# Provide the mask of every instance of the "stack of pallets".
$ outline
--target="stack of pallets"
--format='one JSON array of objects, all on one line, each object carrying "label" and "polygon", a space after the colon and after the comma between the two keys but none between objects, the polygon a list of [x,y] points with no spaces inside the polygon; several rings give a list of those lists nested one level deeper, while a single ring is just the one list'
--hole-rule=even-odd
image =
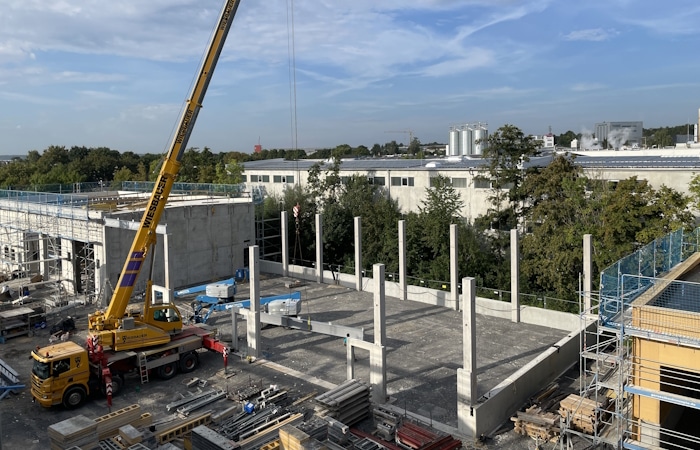
[{"label": "stack of pallets", "polygon": [[331,390],[314,398],[316,405],[316,413],[320,416],[329,416],[339,421],[348,426],[352,425],[368,417],[370,410],[370,391],[369,386],[356,379],[351,379]]},{"label": "stack of pallets", "polygon": [[99,446],[97,424],[94,420],[82,415],[78,415],[69,419],[59,422],[48,427],[48,433],[50,440],[51,450],[64,450],[73,447],[77,447],[89,449]]},{"label": "stack of pallets", "polygon": [[540,407],[535,405],[528,408],[525,412],[519,411],[511,419],[514,423],[514,431],[519,434],[531,437],[543,441],[553,441],[557,439],[560,434],[560,430],[559,426],[560,416],[551,412],[543,411]]},{"label": "stack of pallets", "polygon": [[571,428],[592,435],[600,429],[607,414],[606,408],[607,402],[599,402],[573,394],[571,394],[560,402],[560,407],[559,412],[564,420],[568,421]]}]

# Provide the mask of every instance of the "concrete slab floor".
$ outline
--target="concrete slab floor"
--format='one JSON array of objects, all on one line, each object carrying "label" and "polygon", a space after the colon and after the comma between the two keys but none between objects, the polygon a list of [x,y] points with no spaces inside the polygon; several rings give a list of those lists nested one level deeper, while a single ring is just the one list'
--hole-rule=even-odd
[{"label": "concrete slab floor", "polygon": [[[462,367],[462,313],[442,307],[387,297],[386,312],[387,330],[387,393],[395,405],[453,427],[457,426],[456,389],[456,370]],[[477,365],[478,393],[480,397],[566,335],[564,331],[520,323],[515,324],[508,320],[477,315]],[[262,330],[262,357],[281,365],[335,384],[339,384],[346,379],[346,350],[343,339],[277,327],[269,327]],[[333,285],[309,283],[299,289],[302,293],[302,318],[339,325],[365,328],[365,341],[373,341],[373,294]],[[369,352],[356,350],[355,377],[369,381]],[[261,296],[288,292],[283,279],[268,279],[261,282]],[[230,315],[223,313],[213,313],[213,323],[225,334],[230,332]],[[248,285],[239,285],[238,298],[248,297]],[[244,336],[245,321],[239,327],[239,336]]]}]

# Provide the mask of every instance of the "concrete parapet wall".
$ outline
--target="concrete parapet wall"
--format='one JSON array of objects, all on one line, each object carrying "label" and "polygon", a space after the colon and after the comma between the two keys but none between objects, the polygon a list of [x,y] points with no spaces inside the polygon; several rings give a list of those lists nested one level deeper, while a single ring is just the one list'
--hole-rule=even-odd
[{"label": "concrete parapet wall", "polygon": [[[521,306],[521,322],[528,324],[548,327],[565,331],[571,331],[580,329],[580,317],[575,314],[529,306]],[[450,292],[427,288],[419,286],[407,285],[407,296],[409,300],[440,307],[454,308],[454,302],[450,297]],[[511,320],[511,303],[507,302],[478,297],[476,297],[476,312],[481,315]],[[324,275],[324,281],[328,284],[335,283],[351,289],[355,289],[355,275],[335,272],[325,270]],[[296,265],[289,265],[289,276],[299,278],[308,281],[316,281],[315,269]],[[387,297],[402,298],[401,285],[397,282],[386,281],[385,286],[385,293]],[[261,261],[261,271],[281,275],[282,271],[281,263],[266,261]],[[363,277],[363,291],[370,293],[374,292],[374,284],[371,277]]]},{"label": "concrete parapet wall", "polygon": [[[465,418],[466,431],[474,437],[492,434],[505,422],[535,393],[548,381],[555,379],[571,367],[579,359],[580,341],[579,332],[572,332],[539,355],[526,365],[514,373],[482,397],[483,402],[474,406],[471,414]],[[588,328],[594,328],[596,323],[591,323]]]}]

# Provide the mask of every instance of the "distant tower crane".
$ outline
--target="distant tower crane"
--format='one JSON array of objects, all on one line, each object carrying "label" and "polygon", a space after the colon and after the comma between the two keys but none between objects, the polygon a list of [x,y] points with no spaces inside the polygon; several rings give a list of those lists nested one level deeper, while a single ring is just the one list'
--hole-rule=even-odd
[{"label": "distant tower crane", "polygon": [[385,131],[385,133],[397,133],[408,134],[409,138],[409,140],[407,144],[405,145],[410,146],[413,140],[413,131],[411,130],[393,130],[391,131]]}]

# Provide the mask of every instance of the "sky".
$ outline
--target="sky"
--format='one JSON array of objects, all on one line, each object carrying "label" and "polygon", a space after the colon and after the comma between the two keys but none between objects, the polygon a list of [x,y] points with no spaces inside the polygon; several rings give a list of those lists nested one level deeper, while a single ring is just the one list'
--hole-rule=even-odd
[{"label": "sky", "polygon": [[[586,132],[602,121],[643,121],[645,128],[697,123],[700,104],[700,3],[695,0],[677,0],[667,3],[650,0],[270,0],[242,0],[188,145],[217,152],[251,152],[258,141],[265,148],[331,148],[341,144],[373,146],[391,141],[409,143],[409,131],[423,143],[448,141],[449,127],[474,122],[487,123],[490,132],[509,123],[530,134]],[[140,153],[163,153],[167,148],[222,6],[222,0],[2,0],[0,32],[0,155],[21,155],[53,145],[97,147]]]}]

